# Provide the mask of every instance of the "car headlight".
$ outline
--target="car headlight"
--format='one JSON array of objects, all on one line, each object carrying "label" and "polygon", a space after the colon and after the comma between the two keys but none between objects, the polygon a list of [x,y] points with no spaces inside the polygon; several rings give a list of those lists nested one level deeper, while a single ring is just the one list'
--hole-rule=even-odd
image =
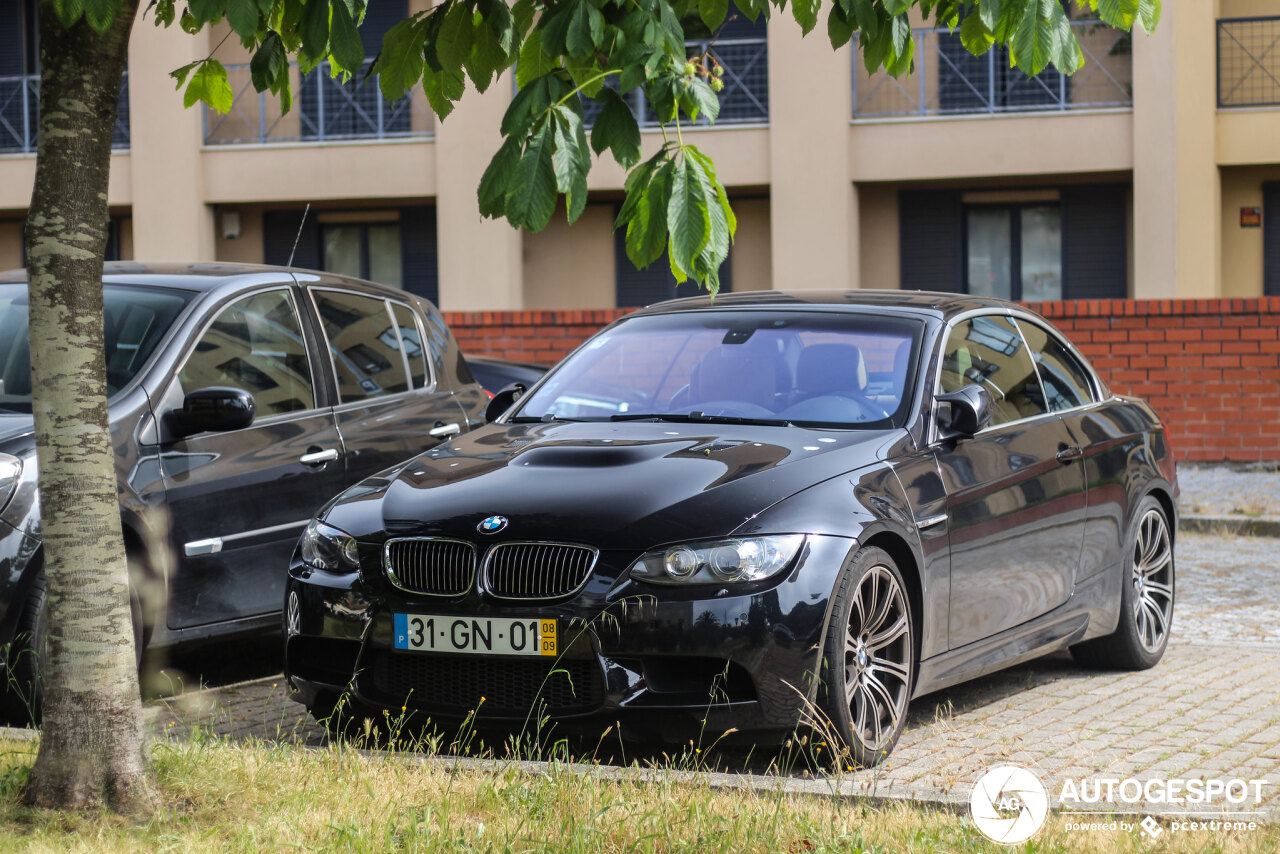
[{"label": "car headlight", "polygon": [[347,574],[359,571],[359,561],[356,540],[342,530],[314,519],[308,525],[301,538],[301,552],[304,563],[311,567],[335,574]]},{"label": "car headlight", "polygon": [[737,538],[706,542],[675,545],[646,553],[629,568],[631,577],[649,582],[665,584],[713,584],[760,581],[786,569],[806,540],[803,534],[765,536]]},{"label": "car headlight", "polygon": [[0,510],[3,510],[16,490],[21,478],[23,466],[20,458],[0,452]]}]

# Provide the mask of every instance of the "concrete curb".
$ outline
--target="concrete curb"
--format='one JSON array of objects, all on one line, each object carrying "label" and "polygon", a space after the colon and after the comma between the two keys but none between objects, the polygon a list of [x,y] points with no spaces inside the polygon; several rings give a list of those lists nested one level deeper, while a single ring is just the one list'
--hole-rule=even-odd
[{"label": "concrete curb", "polygon": [[1183,515],[1180,519],[1180,529],[1185,532],[1225,535],[1264,537],[1280,537],[1280,519],[1263,517],[1254,518],[1236,515],[1214,516],[1193,516]]}]

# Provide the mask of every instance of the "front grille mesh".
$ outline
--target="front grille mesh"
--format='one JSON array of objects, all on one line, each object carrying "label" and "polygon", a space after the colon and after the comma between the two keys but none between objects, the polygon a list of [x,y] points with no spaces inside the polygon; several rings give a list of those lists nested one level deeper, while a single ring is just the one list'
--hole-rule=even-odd
[{"label": "front grille mesh", "polygon": [[498,598],[521,600],[550,599],[569,595],[582,586],[594,566],[598,554],[595,549],[581,545],[542,543],[504,543],[493,546],[485,560],[485,585],[489,593]]},{"label": "front grille mesh", "polygon": [[544,711],[549,714],[572,714],[592,711],[603,703],[604,693],[603,675],[597,662],[589,660],[557,659],[521,660],[379,652],[374,655],[371,670],[374,696],[398,706],[406,706],[440,714],[464,714],[479,709],[480,713],[511,717]]},{"label": "front grille mesh", "polygon": [[476,554],[474,546],[464,541],[432,538],[410,538],[388,541],[384,556],[385,564],[393,582],[403,589],[416,593],[435,596],[461,596],[470,590],[475,579]]}]

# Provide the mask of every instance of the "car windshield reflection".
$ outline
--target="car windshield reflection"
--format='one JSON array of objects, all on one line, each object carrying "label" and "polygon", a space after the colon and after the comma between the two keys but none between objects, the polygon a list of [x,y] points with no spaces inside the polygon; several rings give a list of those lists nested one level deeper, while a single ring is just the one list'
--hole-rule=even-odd
[{"label": "car windshield reflection", "polygon": [[654,420],[775,425],[816,425],[863,429],[903,426],[910,407],[912,370],[920,347],[922,324],[914,319],[855,313],[721,311],[634,317],[595,339],[565,360],[521,406],[511,420],[518,423],[571,420],[612,421]]}]

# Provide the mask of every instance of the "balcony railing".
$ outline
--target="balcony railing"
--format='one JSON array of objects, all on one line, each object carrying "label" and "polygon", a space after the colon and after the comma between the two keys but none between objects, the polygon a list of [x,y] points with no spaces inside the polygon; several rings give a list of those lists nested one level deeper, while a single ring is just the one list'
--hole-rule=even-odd
[{"label": "balcony railing", "polygon": [[[687,56],[699,57],[710,51],[724,68],[724,89],[719,93],[720,111],[715,125],[752,124],[768,124],[769,118],[767,38],[761,37],[686,42]],[[627,95],[629,105],[641,127],[656,127],[659,123],[656,113],[644,97],[642,90],[636,89]],[[603,105],[591,99],[583,99],[586,124],[591,125]],[[700,116],[696,125],[710,124],[705,117]]]},{"label": "balcony railing", "polygon": [[[40,78],[38,74],[0,77],[0,153],[32,153],[36,151],[39,112]],[[128,149],[130,145],[128,78],[127,71],[122,80],[117,117],[111,148],[117,150]]]},{"label": "balcony railing", "polygon": [[1256,17],[1252,18],[1220,19],[1217,23],[1217,102],[1220,108],[1280,106],[1280,17]]},{"label": "balcony railing", "polygon": [[360,73],[344,84],[331,76],[328,62],[304,76],[294,63],[290,71],[296,96],[293,111],[282,115],[278,97],[269,93],[258,93],[253,89],[249,65],[227,65],[228,79],[234,94],[231,111],[224,115],[205,108],[205,143],[215,144],[386,139],[429,136],[434,133],[434,119],[424,93],[418,87],[404,97],[393,101],[384,99],[376,76],[368,76],[369,58]]},{"label": "balcony railing", "polygon": [[1090,109],[1123,109],[1132,107],[1132,68],[1130,35],[1089,19],[1071,22],[1086,59],[1085,65],[1070,78],[1049,68],[1030,79],[1020,70],[1009,66],[1008,49],[997,46],[978,58],[965,51],[956,33],[943,29],[921,29],[913,32],[915,67],[911,74],[896,79],[882,72],[869,76],[855,51],[853,113],[855,118],[1014,113]]}]

